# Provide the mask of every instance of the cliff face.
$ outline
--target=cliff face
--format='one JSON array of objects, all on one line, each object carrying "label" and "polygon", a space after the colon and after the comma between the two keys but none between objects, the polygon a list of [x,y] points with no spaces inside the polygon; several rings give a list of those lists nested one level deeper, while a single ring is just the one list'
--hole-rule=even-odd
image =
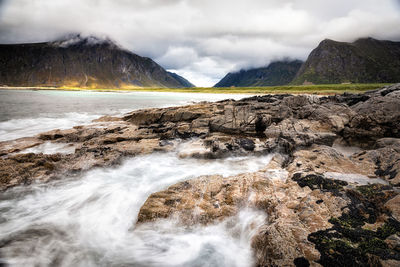
[{"label": "cliff face", "polygon": [[307,60],[300,69],[293,82],[295,84],[301,84],[306,81],[318,84],[351,82],[356,83],[392,83],[400,81],[400,42],[382,41],[371,38],[363,38],[352,43],[338,42],[331,40],[325,40],[321,42],[317,48],[312,51]]},{"label": "cliff face", "polygon": [[69,86],[99,88],[119,88],[136,86],[143,87],[186,87],[194,86],[178,75],[169,73],[150,58],[142,57],[121,48],[110,40],[91,37],[84,38],[78,35],[69,39],[56,42],[25,44],[0,45],[0,85],[15,86]]},{"label": "cliff face", "polygon": [[228,73],[221,81],[217,83],[214,87],[225,87],[236,86],[240,87],[253,86],[267,86],[284,85],[289,83],[292,81],[302,64],[302,62],[298,60],[293,61],[278,61],[272,63],[266,67],[247,70],[242,70],[238,72],[232,73]]}]

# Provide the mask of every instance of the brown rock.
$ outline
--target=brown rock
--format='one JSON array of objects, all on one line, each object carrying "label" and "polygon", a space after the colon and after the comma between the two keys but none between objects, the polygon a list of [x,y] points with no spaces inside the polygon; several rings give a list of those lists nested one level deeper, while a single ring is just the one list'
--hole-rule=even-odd
[{"label": "brown rock", "polygon": [[[208,224],[234,215],[243,207],[251,207],[263,210],[268,214],[268,220],[253,239],[252,246],[255,251],[258,266],[266,266],[271,265],[282,266],[292,265],[295,257],[305,257],[312,262],[319,258],[319,253],[307,239],[309,233],[330,227],[329,218],[339,216],[342,208],[346,202],[327,193],[323,193],[318,190],[311,191],[307,188],[301,188],[295,183],[290,181],[284,182],[279,179],[268,179],[268,173],[259,172],[251,174],[244,174],[226,178],[219,176],[207,176],[201,177],[176,184],[163,191],[152,194],[146,201],[140,210],[137,223],[142,223],[168,217],[175,217],[180,219],[182,223],[191,225],[197,223]],[[323,201],[317,205],[317,200]]]},{"label": "brown rock", "polygon": [[390,211],[392,216],[398,221],[400,221],[400,195],[397,195],[397,196],[393,198],[387,202],[386,201],[385,207]]}]

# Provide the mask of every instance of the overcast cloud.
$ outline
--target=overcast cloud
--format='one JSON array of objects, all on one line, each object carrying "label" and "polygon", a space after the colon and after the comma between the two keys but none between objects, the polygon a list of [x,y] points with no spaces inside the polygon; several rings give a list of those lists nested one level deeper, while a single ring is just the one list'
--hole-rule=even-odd
[{"label": "overcast cloud", "polygon": [[305,60],[311,50],[317,46],[320,41],[326,38],[342,41],[352,41],[360,37],[371,36],[380,39],[400,40],[400,0],[339,0],[333,1],[309,0],[131,0],[0,0],[0,43],[33,42],[53,40],[69,33],[78,33],[108,36],[124,47],[142,56],[147,56],[152,58],[166,69],[174,71],[183,76],[198,86],[212,86],[228,72],[242,68],[265,66],[271,61],[286,58],[296,58]]}]

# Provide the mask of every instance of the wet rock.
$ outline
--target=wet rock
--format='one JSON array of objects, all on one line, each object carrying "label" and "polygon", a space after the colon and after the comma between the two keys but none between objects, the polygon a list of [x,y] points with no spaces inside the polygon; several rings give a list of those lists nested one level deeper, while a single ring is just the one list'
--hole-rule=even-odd
[{"label": "wet rock", "polygon": [[400,252],[400,236],[396,234],[394,234],[386,238],[385,242],[389,247],[389,248],[397,251]]},{"label": "wet rock", "polygon": [[53,173],[60,167],[62,160],[65,156],[58,154],[49,155],[28,153],[30,154],[18,154],[5,158],[0,158],[0,191],[10,187],[20,184],[31,184],[37,176],[43,181],[50,179],[54,175]]},{"label": "wet rock", "polygon": [[400,144],[400,138],[381,138],[376,141],[376,147],[379,148],[383,148],[387,146],[398,145]]},{"label": "wet rock", "polygon": [[352,107],[356,114],[350,121],[349,126],[344,129],[344,135],[346,138],[356,142],[360,139],[364,141],[374,141],[380,138],[387,137],[393,137],[400,138],[400,106],[399,104],[400,98],[392,97],[388,94],[384,96],[373,97],[364,102],[360,102]]},{"label": "wet rock", "polygon": [[321,123],[304,120],[286,119],[288,120],[284,120],[278,124],[272,124],[266,129],[264,133],[267,138],[273,138],[278,141],[279,145],[284,147],[286,152],[289,153],[300,147],[306,147],[310,146],[314,144],[320,144],[332,146],[333,142],[337,138],[336,134],[326,131]]},{"label": "wet rock", "polygon": [[309,148],[300,150],[293,153],[293,161],[288,165],[287,169],[291,175],[297,173],[312,174],[316,174],[322,175],[327,172],[332,172],[348,174],[358,174],[370,177],[375,177],[374,172],[376,168],[376,164],[368,158],[364,158],[363,160],[359,160],[359,157],[347,157],[333,148],[328,146],[313,146]]},{"label": "wet rock", "polygon": [[6,141],[0,142],[0,156],[18,152],[22,151],[26,149],[38,146],[44,143],[44,141],[38,139],[33,137],[23,137],[25,138],[20,138],[13,141]]},{"label": "wet rock", "polygon": [[367,159],[372,162],[376,165],[376,170],[375,168],[374,174],[381,178],[387,180],[391,184],[396,186],[400,185],[400,144],[395,142],[393,145],[385,146],[385,147],[374,150],[367,151],[365,154],[360,154],[356,157],[359,159]]},{"label": "wet rock", "polygon": [[255,142],[253,140],[246,138],[241,138],[243,139],[238,139],[237,141],[238,145],[244,149],[244,150],[249,151],[254,151],[255,147]]},{"label": "wet rock", "polygon": [[[318,190],[311,191],[308,187],[301,188],[296,183],[273,177],[267,171],[250,174],[244,174],[225,178],[220,176],[209,176],[201,177],[176,184],[167,189],[153,194],[146,200],[139,213],[138,220],[139,224],[163,218],[173,217],[179,219],[183,224],[190,225],[198,223],[205,224],[210,224],[236,214],[243,207],[257,208],[267,213],[268,219],[265,224],[253,238],[252,244],[257,260],[257,266],[278,266],[293,265],[294,260],[299,257],[304,257],[308,261],[313,261],[319,259],[319,253],[307,239],[308,234],[315,231],[332,227],[328,220],[331,216],[340,216],[340,210],[347,202],[335,197],[329,193],[324,193]],[[283,161],[279,155],[276,160],[267,167],[268,171],[272,166],[278,168]],[[320,199],[325,200],[319,204],[315,202]]]},{"label": "wet rock", "polygon": [[397,196],[391,199],[387,202],[386,201],[385,208],[386,208],[390,211],[391,215],[395,219],[398,221],[400,221],[400,195]]},{"label": "wet rock", "polygon": [[97,119],[93,120],[93,122],[110,122],[121,121],[122,119],[122,118],[110,116],[103,116]]}]

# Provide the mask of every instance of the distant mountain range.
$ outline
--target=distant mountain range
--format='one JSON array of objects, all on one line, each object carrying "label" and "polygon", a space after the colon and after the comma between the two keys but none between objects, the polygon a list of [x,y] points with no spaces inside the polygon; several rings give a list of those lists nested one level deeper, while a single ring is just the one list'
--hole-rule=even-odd
[{"label": "distant mountain range", "polygon": [[103,39],[91,36],[83,37],[78,34],[65,39],[53,42],[25,44],[0,45],[0,85],[13,86],[63,86],[97,88],[153,87],[194,87],[190,82],[176,74],[168,72],[150,58],[142,57],[126,50],[121,48],[109,39]]},{"label": "distant mountain range", "polygon": [[[0,86],[41,86],[97,88],[161,87],[177,88],[195,86],[186,79],[174,73],[168,72],[150,58],[142,57],[122,48],[109,39],[90,36],[84,37],[78,34],[56,41],[43,43],[21,44],[7,44],[0,45]],[[270,86],[294,84],[363,83],[391,83],[400,82],[400,42],[384,41],[368,38],[361,38],[352,43],[341,42],[325,39],[310,54],[305,62],[298,60],[273,62],[265,67],[242,70],[228,74],[214,87],[232,87]]]},{"label": "distant mountain range", "polygon": [[241,70],[238,72],[232,73],[228,73],[221,81],[217,83],[214,87],[227,87],[234,86],[238,87],[261,86],[265,86],[284,85],[289,83],[293,80],[301,66],[303,62],[299,60],[292,61],[279,61],[271,63],[267,67],[257,68],[246,70]]},{"label": "distant mountain range", "polygon": [[339,42],[327,39],[321,42],[310,54],[307,60],[301,66],[301,61],[282,61],[274,62],[266,67],[244,70],[233,73],[229,73],[214,87],[247,86],[270,86],[290,84],[312,84],[363,83],[391,83],[400,82],[400,42],[384,41],[378,40],[371,38],[363,38],[351,43]]}]

